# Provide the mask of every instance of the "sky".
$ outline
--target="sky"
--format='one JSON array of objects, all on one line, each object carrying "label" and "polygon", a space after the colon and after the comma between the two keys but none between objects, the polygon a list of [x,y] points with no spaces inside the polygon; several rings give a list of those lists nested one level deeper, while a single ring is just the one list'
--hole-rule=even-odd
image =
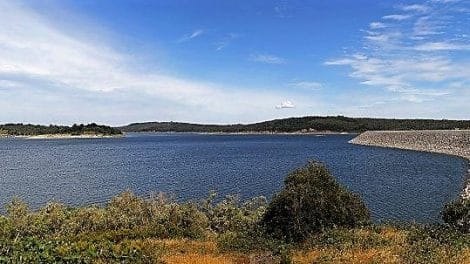
[{"label": "sky", "polygon": [[134,122],[155,121],[176,121],[202,123],[247,123],[294,116],[321,115],[342,115],[356,117],[470,119],[470,0],[384,1],[369,0],[289,1],[146,0],[120,0],[106,1],[84,0],[0,0],[0,123],[70,124],[95,122],[111,125],[122,125]]}]

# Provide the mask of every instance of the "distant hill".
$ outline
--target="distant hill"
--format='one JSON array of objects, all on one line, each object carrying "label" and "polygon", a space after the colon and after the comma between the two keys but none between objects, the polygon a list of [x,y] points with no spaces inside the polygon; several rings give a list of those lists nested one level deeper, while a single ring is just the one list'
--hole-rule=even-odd
[{"label": "distant hill", "polygon": [[307,116],[273,120],[250,124],[218,125],[207,124],[209,125],[174,122],[157,122],[135,123],[119,128],[122,132],[225,132],[232,133],[255,132],[310,132],[321,131],[344,132],[361,132],[369,130],[428,130],[451,129],[470,129],[470,120],[443,120],[421,119],[391,119],[369,118],[353,118],[341,116]]},{"label": "distant hill", "polygon": [[25,136],[48,135],[62,134],[75,135],[118,135],[123,133],[119,129],[113,128],[108,126],[100,125],[93,123],[87,125],[81,124],[79,125],[75,124],[72,126],[62,126],[52,125],[48,126],[27,124],[17,123],[19,124],[13,124],[11,123],[9,124],[0,125],[0,135],[9,136]]}]

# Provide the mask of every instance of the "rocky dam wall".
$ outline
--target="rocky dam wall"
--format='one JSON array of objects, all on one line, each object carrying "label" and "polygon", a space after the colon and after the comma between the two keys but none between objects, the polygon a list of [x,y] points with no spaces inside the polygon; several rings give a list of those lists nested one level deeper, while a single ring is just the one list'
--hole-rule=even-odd
[{"label": "rocky dam wall", "polygon": [[[425,130],[421,131],[366,131],[350,141],[350,143],[364,145],[395,148],[431,152],[453,155],[465,158],[470,162],[470,130],[434,130],[432,131]],[[462,192],[461,197],[466,199],[470,199],[470,168],[467,173],[467,181],[466,186]]]}]

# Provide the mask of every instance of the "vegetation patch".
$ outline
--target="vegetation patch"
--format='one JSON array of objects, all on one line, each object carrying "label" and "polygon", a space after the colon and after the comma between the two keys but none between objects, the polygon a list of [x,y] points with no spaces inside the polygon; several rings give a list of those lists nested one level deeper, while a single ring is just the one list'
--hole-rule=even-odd
[{"label": "vegetation patch", "polygon": [[66,135],[64,134],[71,135],[120,135],[123,133],[119,130],[108,126],[100,125],[93,123],[87,125],[81,124],[79,125],[75,124],[71,126],[65,126],[51,125],[47,126],[27,124],[17,123],[19,124],[8,124],[0,125],[0,135],[19,136],[26,136],[49,135],[55,135],[59,134]]},{"label": "vegetation patch", "polygon": [[[50,203],[36,211],[30,211],[25,203],[15,198],[6,207],[6,214],[0,217],[0,263],[306,263],[470,263],[470,237],[462,229],[447,225],[424,226],[420,225],[396,226],[388,224],[373,225],[369,223],[369,214],[359,197],[338,184],[322,164],[313,162],[289,174],[285,187],[269,204],[262,196],[241,202],[234,196],[228,196],[218,201],[214,192],[206,199],[198,202],[179,203],[162,194],[143,199],[127,191],[113,198],[104,206],[71,207],[57,203]],[[461,216],[450,209],[450,216]],[[289,212],[285,209],[296,207]],[[459,207],[455,211],[465,210]]]},{"label": "vegetation patch", "polygon": [[343,186],[339,184],[336,180],[322,164],[315,162],[310,162],[307,166],[296,170],[288,175],[285,181],[285,187],[279,194],[274,197],[267,210],[263,218],[263,224],[267,231],[275,237],[284,239],[289,242],[300,242],[305,240],[314,234],[332,228],[344,227],[351,228],[362,226],[370,222],[370,215],[367,208],[358,195],[351,193]]},{"label": "vegetation patch", "polygon": [[174,122],[157,122],[135,123],[119,128],[123,131],[128,132],[221,132],[229,133],[260,132],[320,132],[324,131],[345,132],[363,132],[369,130],[437,130],[470,129],[470,121],[466,120],[443,120],[421,119],[392,119],[370,118],[353,118],[341,116],[307,116],[272,120],[250,124],[218,125],[209,125]]}]

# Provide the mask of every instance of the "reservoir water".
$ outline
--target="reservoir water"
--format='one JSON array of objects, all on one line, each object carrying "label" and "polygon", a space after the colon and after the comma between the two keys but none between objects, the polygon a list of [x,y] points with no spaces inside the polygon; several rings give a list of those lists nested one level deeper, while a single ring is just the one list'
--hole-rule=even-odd
[{"label": "reservoir water", "polygon": [[354,135],[331,135],[325,136],[303,135],[209,135],[187,134],[129,134],[121,139],[72,139],[44,140],[0,139],[0,203],[2,207],[15,196],[20,197],[34,209],[52,200],[72,205],[80,205],[106,202],[111,197],[125,190],[131,190],[142,197],[157,192],[170,193],[180,200],[195,200],[203,198],[213,189],[221,195],[232,194],[239,195],[241,199],[262,195],[270,197],[282,188],[284,178],[289,172],[313,159],[323,161],[337,179],[351,190],[360,194],[370,209],[374,220],[395,220],[425,222],[439,221],[439,213],[445,203],[455,198],[463,187],[467,163],[464,159],[440,154],[353,145],[348,142]]}]

